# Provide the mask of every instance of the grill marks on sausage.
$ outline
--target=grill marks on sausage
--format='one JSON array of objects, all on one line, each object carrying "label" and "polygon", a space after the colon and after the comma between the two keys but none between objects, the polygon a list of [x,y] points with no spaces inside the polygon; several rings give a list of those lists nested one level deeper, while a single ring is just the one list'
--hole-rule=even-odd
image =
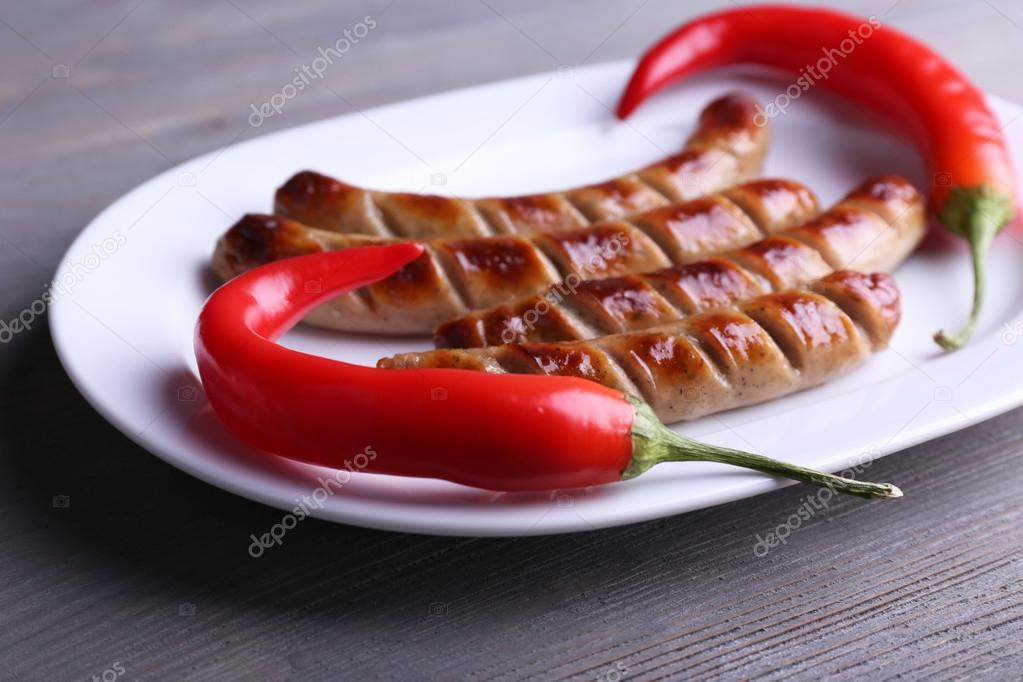
[{"label": "grill marks on sausage", "polygon": [[[683,315],[693,313],[703,309],[727,305],[737,298],[744,298],[765,293],[767,288],[759,278],[730,261],[723,258],[712,258],[688,264],[681,268],[668,269],[642,275],[642,280],[651,286],[667,301]],[[659,323],[669,318],[663,318],[654,323]]]},{"label": "grill marks on sausage", "polygon": [[276,192],[274,213],[311,226],[332,231],[401,238],[472,237],[499,234],[525,234],[579,227],[591,222],[611,220],[723,189],[754,176],[759,170],[766,147],[768,131],[752,123],[758,104],[749,96],[734,93],[711,103],[701,113],[697,128],[682,152],[638,171],[596,184],[562,192],[504,198],[462,199],[442,196],[383,192],[363,189],[312,171],[302,171],[291,178]]},{"label": "grill marks on sausage", "polygon": [[728,186],[731,178],[741,179],[749,176],[749,169],[743,166],[742,160],[727,151],[717,148],[690,148],[640,170],[636,174],[638,178],[673,202],[687,201],[706,194],[710,191]]},{"label": "grill marks on sausage", "polygon": [[222,276],[226,279],[268,262],[279,259],[323,251],[324,247],[317,241],[300,225],[288,220],[277,219],[271,216],[246,215],[222,237],[218,249],[223,255],[223,261],[220,265]]},{"label": "grill marks on sausage", "polygon": [[666,197],[634,175],[628,175],[590,186],[564,192],[565,198],[585,217],[592,222],[618,219],[637,213],[644,212],[669,203]]},{"label": "grill marks on sausage", "polygon": [[900,295],[893,279],[883,274],[875,274],[864,276],[848,271],[839,271],[814,283],[809,287],[814,291],[834,301],[842,309],[849,312],[850,317],[861,327],[863,332],[874,346],[882,346],[886,343],[889,330],[897,326],[901,316]]},{"label": "grill marks on sausage", "polygon": [[787,234],[806,243],[821,252],[822,256],[835,268],[853,268],[866,271],[890,269],[893,262],[898,263],[912,251],[922,238],[926,221],[924,201],[914,186],[899,176],[883,175],[865,180],[832,210],[806,225]]},{"label": "grill marks on sausage", "polygon": [[554,231],[585,226],[589,221],[561,194],[545,194],[503,198],[481,199],[474,202],[476,208],[491,226],[493,234],[512,233],[527,233],[533,231]]},{"label": "grill marks on sausage", "polygon": [[733,93],[722,97],[709,104],[700,114],[700,124],[697,132],[690,140],[690,144],[699,147],[711,147],[724,149],[738,156],[744,156],[751,153],[766,142],[767,127],[756,125],[756,116],[759,110],[755,105],[750,107],[748,98],[740,94]]},{"label": "grill marks on sausage", "polygon": [[358,188],[333,178],[311,171],[302,171],[293,176],[277,190],[275,197],[275,214],[303,224],[319,227],[326,230],[389,236],[388,232],[381,223],[376,206],[370,195]]},{"label": "grill marks on sausage", "polygon": [[[796,240],[786,236],[773,236],[760,241],[725,256],[730,261],[746,271],[751,278],[759,277],[762,286],[765,280],[767,285],[760,287],[766,290],[778,290],[791,286],[795,283],[817,278],[829,273],[832,269],[831,265],[824,260],[817,251]],[[731,290],[725,289],[721,293],[729,296]]]},{"label": "grill marks on sausage", "polygon": [[873,177],[860,185],[858,190],[847,198],[848,203],[877,213],[885,222],[893,224],[907,224],[916,221],[925,208],[919,201],[919,194],[915,187],[900,176],[888,174]]},{"label": "grill marks on sausage", "polygon": [[581,282],[573,295],[565,299],[577,315],[595,328],[602,329],[613,327],[618,330],[651,326],[664,317],[674,313],[674,308],[660,296],[642,279],[636,275],[617,278]]},{"label": "grill marks on sausage", "polygon": [[[514,295],[530,295],[574,275],[578,278],[606,278],[634,272],[650,272],[693,259],[700,248],[703,255],[749,242],[761,235],[758,228],[726,199],[713,198],[697,200],[646,213],[631,221],[612,221],[557,232],[456,242],[460,250],[488,252],[488,258],[468,258],[463,252],[453,261],[458,267],[448,269],[449,278],[461,289],[470,309],[486,307]],[[774,226],[789,226],[805,220],[816,212],[817,206],[812,194],[802,185],[790,181],[760,180],[741,186],[750,203],[762,190],[774,196],[785,188],[798,199],[788,203],[775,201],[775,206],[761,211],[765,223]],[[451,242],[437,239],[437,250],[448,254]],[[466,267],[466,259],[476,267]],[[685,245],[691,239],[696,245]],[[487,333],[492,338],[501,334]]]},{"label": "grill marks on sausage", "polygon": [[674,263],[686,263],[736,244],[748,243],[763,236],[756,224],[736,206],[722,197],[706,197],[659,209],[637,217],[634,222],[665,250]]},{"label": "grill marks on sausage", "polygon": [[703,404],[725,402],[731,389],[727,380],[702,348],[698,340],[682,331],[651,331],[639,334],[608,337],[604,347],[607,353],[616,359],[632,379],[638,391],[635,395],[656,396],[658,403],[653,409],[675,414],[679,420],[697,417]]},{"label": "grill marks on sausage", "polygon": [[609,386],[614,386],[635,394],[637,389],[619,365],[607,354],[595,348],[579,346],[561,346],[553,344],[518,344],[498,347],[493,358],[501,368],[514,373],[543,374],[551,376],[566,376],[586,379]]},{"label": "grill marks on sausage", "polygon": [[476,211],[464,200],[432,195],[405,193],[380,193],[372,194],[375,203],[393,234],[397,236],[414,239],[427,238],[433,236],[433,225],[438,222],[449,225],[456,234],[485,235],[488,230]]},{"label": "grill marks on sausage", "polygon": [[[439,323],[475,309],[487,308],[506,300],[539,293],[558,283],[619,276],[627,273],[656,271],[676,263],[691,260],[699,249],[709,252],[741,245],[761,235],[753,222],[728,200],[716,197],[655,210],[632,221],[608,221],[554,232],[479,238],[423,240],[433,267],[418,263],[419,271],[394,284],[380,283],[357,293],[365,305],[354,307],[345,296],[334,300],[335,312],[319,311],[311,320],[332,328],[390,333],[429,332]],[[239,269],[223,267],[225,261],[238,260],[232,252],[239,242],[237,231],[260,222],[277,225],[275,230],[257,231],[251,241],[258,241],[261,234],[274,245],[257,252],[255,246],[245,247],[252,256],[244,260],[249,269],[274,258],[277,254],[306,244],[334,250],[389,241],[365,235],[352,235],[309,228],[281,217],[248,215],[219,241],[214,265],[224,278],[238,274]],[[816,210],[816,202],[799,201],[778,205],[785,215],[770,214],[769,221],[778,225],[799,223]],[[776,194],[785,185],[794,194],[813,196],[798,183],[759,180],[744,185],[746,195],[754,197],[762,190]],[[486,331],[481,338],[501,337],[500,332]],[[470,339],[469,332],[452,331],[452,335]],[[558,319],[564,323],[572,313],[566,310]],[[387,293],[379,300],[371,300],[378,290]]]},{"label": "grill marks on sausage", "polygon": [[863,361],[873,351],[885,347],[898,319],[898,293],[889,275],[839,271],[816,282],[809,289],[771,293],[730,308],[708,312],[650,330],[607,336],[588,341],[514,344],[490,348],[452,349],[405,354],[382,360],[378,365],[389,368],[467,366],[487,367],[487,371],[544,374],[580,377],[641,396],[663,420],[677,421],[766,400],[822,383]]},{"label": "grill marks on sausage", "polygon": [[[480,328],[477,346],[499,336],[504,342],[577,339],[649,328],[698,312],[802,284],[828,274],[837,268],[858,267],[887,271],[902,261],[921,239],[925,226],[922,196],[907,182],[892,175],[866,180],[827,213],[807,223],[714,258],[634,276],[609,278],[596,283],[582,282],[572,291],[548,291],[550,312],[537,318],[534,303],[524,300],[448,321],[434,332],[438,347],[456,347],[467,339],[462,327]],[[584,318],[590,331],[569,323],[559,327],[558,310],[568,310]],[[790,201],[775,198],[775,210],[792,210]],[[741,203],[751,204],[750,194],[743,188],[734,195],[746,194]],[[779,186],[764,191],[779,193]],[[496,325],[502,333],[489,333]],[[542,318],[543,329],[536,328]]]},{"label": "grill marks on sausage", "polygon": [[436,253],[426,249],[422,255],[402,268],[392,276],[356,291],[366,293],[366,299],[372,309],[386,309],[404,305],[415,307],[429,303],[436,298],[434,292],[454,289],[459,295],[455,305],[462,306],[466,297],[452,282],[444,268],[440,267],[440,261]]},{"label": "grill marks on sausage", "polygon": [[811,207],[815,209],[817,205],[816,197],[806,186],[783,179],[767,179],[753,187],[746,185],[738,185],[721,192],[725,197],[740,208],[742,212],[749,216],[764,234],[773,234],[789,226],[778,218],[800,212],[810,218]]},{"label": "grill marks on sausage", "polygon": [[540,290],[558,281],[559,271],[528,239],[516,236],[505,236],[486,239],[464,240],[437,240],[432,245],[439,257],[438,265],[443,265],[449,280],[462,297],[466,308],[479,307],[507,296],[508,290],[529,292]]},{"label": "grill marks on sausage", "polygon": [[836,208],[808,224],[789,231],[789,236],[804,242],[819,253],[833,268],[854,260],[887,225],[874,213],[858,208]]},{"label": "grill marks on sausage", "polygon": [[782,292],[740,306],[743,311],[771,336],[792,367],[802,372],[818,375],[832,368],[840,371],[866,354],[868,345],[859,334],[850,318],[835,305],[824,305],[829,299],[806,292]]},{"label": "grill marks on sausage", "polygon": [[651,270],[668,266],[672,262],[659,246],[644,233],[626,221],[615,221],[595,224],[590,227],[553,233],[532,235],[532,242],[554,262],[563,278],[573,273],[582,278],[608,277],[626,273]]}]

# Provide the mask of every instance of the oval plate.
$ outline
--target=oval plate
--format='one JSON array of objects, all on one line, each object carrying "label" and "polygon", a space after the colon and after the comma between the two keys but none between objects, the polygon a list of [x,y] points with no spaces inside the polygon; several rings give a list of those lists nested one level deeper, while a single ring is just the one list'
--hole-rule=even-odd
[{"label": "oval plate", "polygon": [[[332,472],[251,451],[223,430],[202,397],[192,350],[192,327],[204,300],[216,283],[207,269],[214,242],[243,212],[270,211],[273,191],[294,172],[309,168],[381,189],[473,195],[541,191],[600,180],[640,166],[679,149],[700,108],[714,97],[736,88],[748,89],[767,103],[787,84],[734,74],[698,80],[657,96],[626,124],[614,122],[610,110],[634,63],[616,62],[475,87],[335,118],[257,138],[189,161],[142,184],[101,213],[72,244],[56,275],[50,324],[56,348],[72,380],[102,415],[145,449],[213,485],[288,511],[302,505],[319,518],[381,529],[456,535],[526,535],[588,530],[666,516],[762,493],[786,484],[764,476],[713,464],[664,464],[637,480],[590,489],[538,494],[497,494],[438,481],[355,473],[341,486]],[[996,243],[984,318],[972,344],[959,353],[943,355],[929,339],[937,328],[958,326],[968,308],[970,274],[965,251],[930,249],[916,254],[897,274],[904,293],[904,318],[890,349],[840,381],[766,404],[721,414],[677,427],[686,435],[835,472],[950,432],[1023,403],[1019,367],[1023,366],[1023,245],[1010,233]],[[891,171],[928,185],[913,150],[874,130],[831,99],[811,91],[775,120],[767,174],[805,179],[828,205],[868,174]],[[365,364],[395,352],[429,348],[430,340],[333,334],[300,326],[282,340],[291,347]],[[992,97],[1002,121],[1014,122],[1023,109]],[[1006,128],[1018,159],[1023,148],[1023,124]]]}]

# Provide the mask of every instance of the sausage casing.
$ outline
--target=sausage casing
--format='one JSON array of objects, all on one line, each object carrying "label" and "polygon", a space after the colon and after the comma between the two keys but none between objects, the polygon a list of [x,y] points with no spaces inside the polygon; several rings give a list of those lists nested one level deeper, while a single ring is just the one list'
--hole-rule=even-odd
[{"label": "sausage casing", "polygon": [[574,228],[594,222],[616,219],[712,193],[759,175],[768,141],[768,128],[755,125],[758,104],[752,97],[735,92],[715,100],[701,112],[697,128],[682,151],[635,172],[597,184],[559,192],[500,198],[466,199],[432,195],[384,192],[361,188],[312,171],[298,172],[275,193],[275,214],[314,227],[330,231],[412,239],[477,237],[504,234],[525,234]]},{"label": "sausage casing", "polygon": [[451,367],[498,373],[524,373],[582,377],[643,398],[665,422],[693,419],[712,413],[765,401],[822,383],[849,370],[886,346],[900,318],[899,291],[890,275],[836,271],[802,289],[772,293],[647,330],[578,341],[512,344],[472,349],[445,349],[397,355],[377,362],[381,368]]},{"label": "sausage casing", "polygon": [[[392,334],[431,333],[439,323],[476,309],[486,308],[507,300],[540,293],[556,283],[657,270],[746,244],[801,222],[818,212],[816,197],[804,185],[786,180],[757,180],[703,198],[655,209],[629,220],[613,220],[558,232],[423,241],[425,254],[390,278],[340,297],[315,309],[305,320],[319,326],[341,330]],[[214,270],[225,280],[268,261],[301,254],[392,241],[385,238],[317,230],[277,216],[247,215],[219,240],[214,256]]]},{"label": "sausage casing", "polygon": [[924,199],[908,181],[896,176],[880,176],[864,181],[824,214],[807,223],[719,256],[654,272],[555,285],[547,291],[447,321],[435,330],[435,344],[441,348],[481,347],[505,343],[582,339],[648,328],[739,300],[802,285],[838,269],[853,268],[866,271],[890,271],[899,265],[919,243],[926,229]]}]

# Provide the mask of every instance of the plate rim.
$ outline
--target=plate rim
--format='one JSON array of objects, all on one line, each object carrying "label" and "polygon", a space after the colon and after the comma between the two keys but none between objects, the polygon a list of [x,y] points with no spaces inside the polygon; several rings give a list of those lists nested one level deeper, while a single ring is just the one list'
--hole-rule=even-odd
[{"label": "plate rim", "polygon": [[[100,415],[131,440],[163,461],[200,480],[237,495],[285,511],[294,508],[290,502],[251,483],[252,475],[231,478],[219,475],[219,467],[203,468],[175,455],[145,432],[138,433],[102,396],[103,392],[88,385],[83,375],[75,370],[77,359],[70,354],[71,345],[63,329],[67,315],[61,312],[72,302],[59,297],[51,303],[48,316],[51,339],[58,357],[74,387]],[[316,518],[381,530],[424,534],[477,537],[542,535],[584,531],[592,528],[577,524],[539,525],[535,528],[510,530],[495,526],[449,525],[441,526],[434,520],[406,519],[400,522],[363,513],[361,508],[349,510],[342,514],[331,513],[325,508],[310,515]],[[231,149],[265,142],[270,138],[356,116],[356,112],[299,124],[259,135],[243,142],[224,146],[186,160],[136,185],[109,204],[84,226],[65,251],[54,274],[54,280],[63,272],[95,226],[102,224],[107,216],[135,196],[181,172],[182,167],[206,162]],[[665,512],[660,504],[619,514],[612,520],[604,519],[594,527],[607,528],[651,520],[759,495],[794,483],[765,477],[759,481],[716,492],[711,504],[696,503],[684,508]],[[377,113],[445,97],[536,80],[550,74],[540,73],[484,83],[387,104],[365,111]],[[973,423],[989,419],[1023,404],[1023,383],[1011,390],[1000,392],[982,401],[971,403]],[[910,432],[896,435],[893,449],[878,455],[885,456],[959,430],[966,425],[949,424],[947,429],[930,430],[925,434]],[[588,65],[582,68],[596,72],[602,69],[620,69],[636,61],[629,59]],[[1023,107],[1005,99],[987,94],[992,103],[1019,110]],[[901,375],[886,377],[881,383],[901,380]],[[855,388],[857,392],[866,390],[875,384],[867,384]],[[355,474],[359,476],[377,476],[373,474]]]}]

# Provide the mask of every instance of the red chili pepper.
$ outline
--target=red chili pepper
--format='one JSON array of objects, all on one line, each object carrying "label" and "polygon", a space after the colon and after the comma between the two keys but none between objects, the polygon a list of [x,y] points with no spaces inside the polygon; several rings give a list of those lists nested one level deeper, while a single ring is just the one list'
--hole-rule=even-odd
[{"label": "red chili pepper", "polygon": [[[949,62],[922,43],[871,18],[867,20],[827,9],[777,5],[736,8],[705,16],[683,25],[658,43],[643,56],[620,101],[617,113],[623,120],[647,98],[670,83],[714,67],[741,63],[756,64],[782,69],[795,78],[791,99],[819,83],[888,120],[917,144],[933,173],[932,207],[942,224],[969,242],[974,270],[974,297],[970,316],[961,330],[952,336],[940,331],[934,338],[946,351],[961,347],[968,339],[978,319],[984,295],[985,259],[994,236],[1013,219],[1017,184],[999,121],[988,107],[982,92]],[[766,121],[770,114],[772,103],[761,114]]]},{"label": "red chili pepper", "polygon": [[866,497],[896,497],[902,495],[895,486],[852,481],[747,453],[705,445],[677,436],[660,423],[646,404],[592,382],[575,378],[520,375],[491,375],[465,370],[439,369],[387,370],[358,366],[285,348],[273,342],[317,303],[388,276],[423,252],[420,245],[406,243],[317,254],[273,262],[234,278],[211,295],[198,320],[194,345],[202,382],[211,406],[232,432],[256,448],[307,463],[340,468],[344,459],[371,447],[376,454],[365,470],[372,472],[443,479],[487,489],[508,491],[547,490],[597,485],[633,477],[661,461],[714,461],[738,465]]}]

